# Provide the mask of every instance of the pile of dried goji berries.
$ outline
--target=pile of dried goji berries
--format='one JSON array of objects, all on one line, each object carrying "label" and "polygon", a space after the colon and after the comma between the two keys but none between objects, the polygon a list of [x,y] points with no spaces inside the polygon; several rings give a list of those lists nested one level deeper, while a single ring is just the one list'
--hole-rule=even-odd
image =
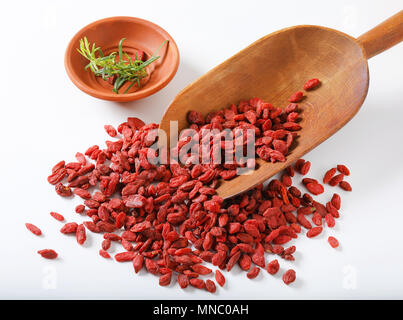
[{"label": "pile of dried goji berries", "polygon": [[[314,237],[321,233],[323,219],[329,228],[335,226],[335,218],[339,218],[340,196],[336,194],[324,205],[314,200],[310,194],[317,195],[324,192],[324,186],[313,178],[304,178],[302,182],[309,193],[305,193],[291,184],[296,171],[300,175],[309,174],[310,162],[301,159],[285,170],[280,179],[272,179],[265,188],[262,184],[246,193],[225,201],[216,195],[215,191],[221,179],[230,179],[236,175],[236,168],[254,166],[252,162],[226,164],[186,162],[185,166],[177,163],[157,164],[150,160],[150,154],[156,154],[150,147],[157,141],[156,124],[145,124],[137,118],[130,118],[116,129],[109,125],[105,126],[106,132],[112,137],[118,137],[117,141],[106,141],[106,150],[93,145],[84,154],[77,153],[75,162],[66,163],[62,161],[55,165],[48,179],[60,196],[67,197],[76,195],[84,199],[84,203],[76,207],[76,213],[89,216],[90,220],[80,224],[73,222],[66,223],[61,229],[62,233],[75,233],[79,244],[86,242],[86,229],[96,233],[103,233],[103,240],[99,254],[105,258],[110,258],[108,251],[112,241],[120,243],[124,250],[113,257],[119,262],[132,261],[135,273],[144,268],[149,272],[158,276],[161,287],[170,284],[174,276],[182,289],[189,285],[212,292],[216,291],[215,282],[209,279],[203,281],[203,276],[212,274],[213,270],[202,263],[207,262],[216,267],[215,280],[222,287],[226,279],[219,269],[230,271],[237,263],[250,279],[257,277],[261,269],[266,269],[269,274],[276,274],[280,267],[277,259],[266,262],[265,253],[276,255],[281,259],[294,260],[295,246],[283,247],[286,243],[299,236],[304,228],[308,237]],[[255,142],[256,155],[267,161],[284,161],[300,127],[298,123],[298,103],[303,97],[303,92],[297,92],[290,97],[290,104],[284,109],[275,107],[259,99],[254,98],[203,117],[195,111],[188,113],[189,128],[199,131],[204,128],[213,129],[253,129],[256,138]],[[350,172],[345,166],[340,165],[325,174],[324,182],[351,191],[351,187],[343,179]],[[295,271],[290,269],[283,274],[283,280],[287,285],[296,279]],[[50,249],[38,251],[44,258],[55,258],[58,254]],[[304,90],[311,90],[320,84],[316,78],[305,83]],[[332,247],[338,247],[338,240],[330,236],[328,240]],[[28,223],[27,228],[36,234],[41,234],[40,230]],[[53,218],[63,222],[64,217],[52,211]],[[228,144],[222,143],[220,153],[228,152]],[[245,145],[251,142],[241,136],[239,143]],[[235,133],[234,146],[237,138]]]}]

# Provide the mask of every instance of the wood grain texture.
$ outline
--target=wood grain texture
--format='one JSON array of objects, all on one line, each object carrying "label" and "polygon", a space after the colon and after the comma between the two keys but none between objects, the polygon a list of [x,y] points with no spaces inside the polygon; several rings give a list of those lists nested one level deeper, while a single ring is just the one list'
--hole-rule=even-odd
[{"label": "wood grain texture", "polygon": [[397,44],[403,40],[403,10],[396,14],[369,31],[362,35],[357,39],[364,48],[368,59],[384,51]]},{"label": "wood grain texture", "polygon": [[331,136],[348,122],[359,110],[367,94],[369,80],[366,45],[339,31],[319,26],[302,25],[281,30],[263,37],[210,71],[182,90],[168,107],[161,121],[160,128],[166,132],[169,140],[170,120],[178,120],[179,131],[189,126],[185,117],[190,110],[196,110],[204,114],[224,108],[231,104],[254,97],[258,97],[279,107],[284,107],[288,104],[287,100],[292,93],[301,90],[306,80],[313,78],[320,78],[322,84],[320,88],[309,92],[306,99],[299,103],[302,113],[301,130],[296,144],[287,157],[286,162],[269,163],[257,158],[259,167],[250,174],[240,176],[228,181],[223,181],[217,190],[219,196],[227,198],[248,190],[263,182],[291,164],[296,160]]}]

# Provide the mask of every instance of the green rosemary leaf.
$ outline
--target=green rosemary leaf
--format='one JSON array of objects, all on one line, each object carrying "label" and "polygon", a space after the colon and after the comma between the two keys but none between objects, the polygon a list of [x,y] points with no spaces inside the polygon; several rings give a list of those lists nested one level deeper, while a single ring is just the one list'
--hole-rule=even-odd
[{"label": "green rosemary leaf", "polygon": [[119,90],[126,81],[127,80],[123,77],[118,77],[115,82],[114,85],[115,91],[117,94]]},{"label": "green rosemary leaf", "polygon": [[122,38],[119,43],[118,50],[119,48],[119,58],[122,63],[123,61],[122,46],[123,40],[124,42],[125,38]]},{"label": "green rosemary leaf", "polygon": [[103,53],[100,47],[96,48],[95,51],[99,53],[102,58],[104,57]]},{"label": "green rosemary leaf", "polygon": [[[121,39],[118,46],[118,52],[113,52],[106,56],[105,57],[100,47],[96,47],[94,42],[91,46],[86,37],[85,37],[79,41],[79,47],[77,51],[90,62],[85,67],[86,70],[91,69],[95,76],[98,76],[105,80],[113,76],[117,76],[113,86],[113,92],[118,93],[119,89],[127,82],[131,82],[130,86],[125,90],[125,94],[136,83],[140,89],[140,80],[148,76],[146,67],[161,57],[156,55],[156,54],[168,40],[164,41],[161,45],[147,61],[140,61],[137,52],[135,57],[131,57],[125,52],[123,52],[123,42],[125,38]],[[117,54],[119,58],[118,62],[116,58]]]}]

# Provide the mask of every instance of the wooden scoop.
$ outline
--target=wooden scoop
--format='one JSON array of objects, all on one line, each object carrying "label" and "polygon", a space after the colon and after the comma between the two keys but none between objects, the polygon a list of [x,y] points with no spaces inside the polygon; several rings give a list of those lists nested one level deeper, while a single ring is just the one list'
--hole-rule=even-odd
[{"label": "wooden scoop", "polygon": [[291,94],[301,90],[306,80],[313,78],[319,78],[322,84],[320,88],[309,92],[306,99],[299,103],[302,119],[297,144],[289,153],[285,162],[269,163],[257,158],[258,168],[249,175],[241,175],[229,181],[223,181],[217,191],[219,196],[227,198],[248,190],[265,181],[327,139],[347,123],[359,110],[367,94],[369,82],[367,59],[373,57],[403,40],[403,10],[356,39],[339,31],[319,26],[304,25],[287,28],[268,35],[260,39],[213,69],[182,90],[170,104],[161,121],[160,128],[166,132],[169,142],[170,121],[178,120],[179,131],[189,126],[186,117],[189,110],[196,110],[205,115],[209,112],[219,110],[231,104],[254,97],[258,97],[277,106],[285,107]]}]

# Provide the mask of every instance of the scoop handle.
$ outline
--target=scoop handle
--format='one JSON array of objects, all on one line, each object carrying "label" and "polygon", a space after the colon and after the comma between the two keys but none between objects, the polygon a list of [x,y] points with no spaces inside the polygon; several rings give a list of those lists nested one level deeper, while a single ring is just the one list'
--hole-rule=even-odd
[{"label": "scoop handle", "polygon": [[388,49],[402,41],[403,41],[403,10],[402,10],[372,29],[360,36],[357,40],[362,45],[365,50],[367,58],[368,59]]}]

